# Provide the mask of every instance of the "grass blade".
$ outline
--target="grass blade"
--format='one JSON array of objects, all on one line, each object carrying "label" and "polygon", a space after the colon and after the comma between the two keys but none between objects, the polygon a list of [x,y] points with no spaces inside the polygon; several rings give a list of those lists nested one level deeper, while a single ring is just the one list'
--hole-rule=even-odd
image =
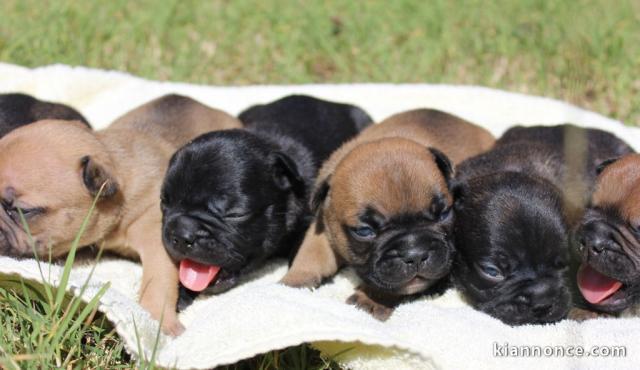
[{"label": "grass blade", "polygon": [[100,198],[100,196],[106,184],[106,183],[102,185],[82,223],[81,227],[72,244],[64,265],[62,277],[61,278],[57,290],[54,304],[56,309],[55,312],[57,314],[64,298],[70,275],[72,266],[75,260],[76,252],[80,242],[80,240],[85,231],[91,217]]}]

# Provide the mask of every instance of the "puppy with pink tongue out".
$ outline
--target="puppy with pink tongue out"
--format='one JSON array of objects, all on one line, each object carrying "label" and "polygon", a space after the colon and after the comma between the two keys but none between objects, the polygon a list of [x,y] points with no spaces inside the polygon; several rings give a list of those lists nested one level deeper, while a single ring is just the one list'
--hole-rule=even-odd
[{"label": "puppy with pink tongue out", "polygon": [[629,154],[617,159],[611,159],[601,165],[590,207],[587,210],[576,233],[582,256],[582,265],[578,271],[578,286],[583,296],[594,310],[611,314],[617,314],[640,303],[640,154]]},{"label": "puppy with pink tongue out", "polygon": [[309,96],[289,96],[268,104],[251,107],[239,116],[245,128],[208,133],[197,138],[176,152],[170,162],[162,187],[163,243],[172,260],[179,263],[179,277],[181,284],[179,308],[183,308],[198,294],[219,294],[233,287],[248,274],[264,265],[267,260],[276,257],[290,257],[299,246],[312,217],[308,204],[311,190],[321,164],[337,148],[372,122],[369,116],[362,110],[354,106],[320,100]]}]

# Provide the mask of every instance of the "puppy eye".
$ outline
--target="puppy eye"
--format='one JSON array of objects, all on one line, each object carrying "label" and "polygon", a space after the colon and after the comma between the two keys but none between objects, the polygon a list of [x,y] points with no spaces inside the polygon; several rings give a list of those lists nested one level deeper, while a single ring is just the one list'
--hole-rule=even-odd
[{"label": "puppy eye", "polygon": [[230,212],[225,214],[224,219],[228,221],[235,222],[242,222],[248,220],[251,216],[251,214],[249,213],[234,212]]},{"label": "puppy eye", "polygon": [[22,213],[25,218],[28,217],[29,217],[42,212],[42,209],[40,208],[19,208],[19,211],[16,208],[16,212],[20,212]]},{"label": "puppy eye", "polygon": [[452,207],[447,207],[447,208],[442,210],[439,215],[438,217],[439,221],[443,221],[447,219],[451,216],[452,212]]},{"label": "puppy eye", "polygon": [[33,208],[20,208],[15,206],[13,202],[3,201],[2,206],[6,214],[13,220],[17,223],[21,222],[20,212],[24,218],[27,219],[36,215],[44,212],[44,209],[39,207]]},{"label": "puppy eye", "polygon": [[479,263],[475,264],[476,271],[483,277],[493,282],[502,282],[505,278],[501,270],[495,265],[491,263],[487,262],[482,262],[484,263]]},{"label": "puppy eye", "polygon": [[369,240],[375,238],[376,234],[373,228],[367,225],[363,225],[355,228],[350,229],[356,238]]}]

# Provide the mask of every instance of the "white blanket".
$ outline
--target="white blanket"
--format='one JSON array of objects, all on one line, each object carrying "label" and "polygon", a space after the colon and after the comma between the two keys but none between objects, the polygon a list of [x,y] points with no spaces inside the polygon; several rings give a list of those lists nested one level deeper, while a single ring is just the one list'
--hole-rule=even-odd
[{"label": "white blanket", "polygon": [[[281,260],[261,270],[241,285],[224,294],[195,302],[180,317],[187,330],[179,338],[162,337],[157,360],[160,366],[183,368],[209,368],[238,361],[267,351],[310,342],[329,356],[340,353],[335,360],[347,367],[355,369],[409,369],[516,368],[525,369],[594,368],[636,368],[640,362],[640,318],[593,320],[581,323],[566,321],[551,325],[510,327],[467,306],[454,290],[434,299],[423,299],[400,306],[386,323],[381,323],[344,302],[357,281],[350,271],[342,272],[333,282],[314,291],[292,289],[275,284],[287,268]],[[56,65],[32,70],[0,63],[0,92],[21,91],[43,99],[70,104],[82,112],[96,128],[103,128],[116,117],[138,105],[166,93],[173,92],[190,96],[204,103],[236,114],[251,104],[268,102],[291,93],[304,93],[331,100],[358,104],[379,121],[390,114],[413,108],[430,107],[447,111],[484,126],[497,136],[513,124],[552,124],[568,122],[612,131],[640,150],[640,130],[623,126],[620,122],[554,100],[470,86],[366,84],[279,86],[217,87],[149,81],[121,73]],[[156,334],[157,326],[135,301],[142,269],[137,264],[122,260],[100,262],[86,296],[91,297],[104,282],[111,281],[111,287],[101,301],[100,308],[115,325],[129,352],[137,356],[135,324],[148,357]],[[514,346],[583,346],[587,352],[594,346],[626,346],[626,357],[502,357],[505,343]],[[19,261],[0,256],[0,284],[6,284],[19,275],[34,282],[42,281],[34,260]],[[71,276],[71,290],[76,291],[85,281],[90,268],[76,267]],[[56,283],[61,268],[45,265],[45,270],[51,269],[52,283]]]}]

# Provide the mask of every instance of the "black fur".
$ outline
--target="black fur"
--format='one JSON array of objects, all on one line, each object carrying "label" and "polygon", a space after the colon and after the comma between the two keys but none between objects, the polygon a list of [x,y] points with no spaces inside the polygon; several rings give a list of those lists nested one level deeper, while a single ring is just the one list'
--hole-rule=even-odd
[{"label": "black fur", "polygon": [[585,168],[577,170],[583,173],[586,182],[591,190],[594,183],[598,168],[607,161],[635,151],[629,145],[612,134],[603,130],[583,128],[570,124],[551,126],[537,126],[529,127],[517,126],[510,129],[497,141],[496,146],[507,144],[516,144],[520,142],[528,142],[541,143],[552,147],[560,157],[564,159],[564,153],[581,149],[576,147],[580,140],[579,136],[583,136],[587,143],[585,150],[586,155]]},{"label": "black fur", "polygon": [[[455,242],[457,253],[453,274],[456,285],[473,306],[511,325],[554,322],[564,318],[570,309],[573,290],[568,268],[571,261],[570,232],[572,219],[569,215],[583,210],[589,195],[581,195],[576,200],[567,185],[577,183],[584,184],[587,193],[593,189],[597,165],[604,159],[618,156],[632,149],[612,134],[597,130],[583,129],[569,124],[550,127],[515,127],[505,133],[492,151],[463,162],[458,168],[454,188],[455,202]],[[567,157],[576,153],[587,153],[579,168],[573,168]]]},{"label": "black fur", "polygon": [[162,189],[163,235],[165,247],[175,260],[190,259],[201,263],[222,266],[219,278],[205,291],[209,293],[221,292],[236,284],[238,277],[258,267],[271,256],[289,256],[298,247],[310,222],[309,197],[319,166],[337,148],[371,122],[366,113],[355,106],[333,103],[305,96],[289,96],[269,104],[252,107],[239,115],[246,128],[208,133],[198,138],[178,151],[171,160]]},{"label": "black fur", "polygon": [[0,138],[16,128],[39,120],[46,119],[75,120],[80,121],[90,127],[88,121],[76,110],[68,106],[61,104],[42,101],[26,94],[13,93],[9,94],[0,94]]},{"label": "black fur", "polygon": [[319,166],[344,142],[358,133],[372,123],[372,120],[366,112],[359,108],[351,105],[325,102],[308,96],[298,95],[292,95],[266,105],[256,105],[239,114],[239,118],[248,129],[257,134],[277,135],[283,137],[292,138],[295,142],[302,143],[310,153],[315,166]]}]

